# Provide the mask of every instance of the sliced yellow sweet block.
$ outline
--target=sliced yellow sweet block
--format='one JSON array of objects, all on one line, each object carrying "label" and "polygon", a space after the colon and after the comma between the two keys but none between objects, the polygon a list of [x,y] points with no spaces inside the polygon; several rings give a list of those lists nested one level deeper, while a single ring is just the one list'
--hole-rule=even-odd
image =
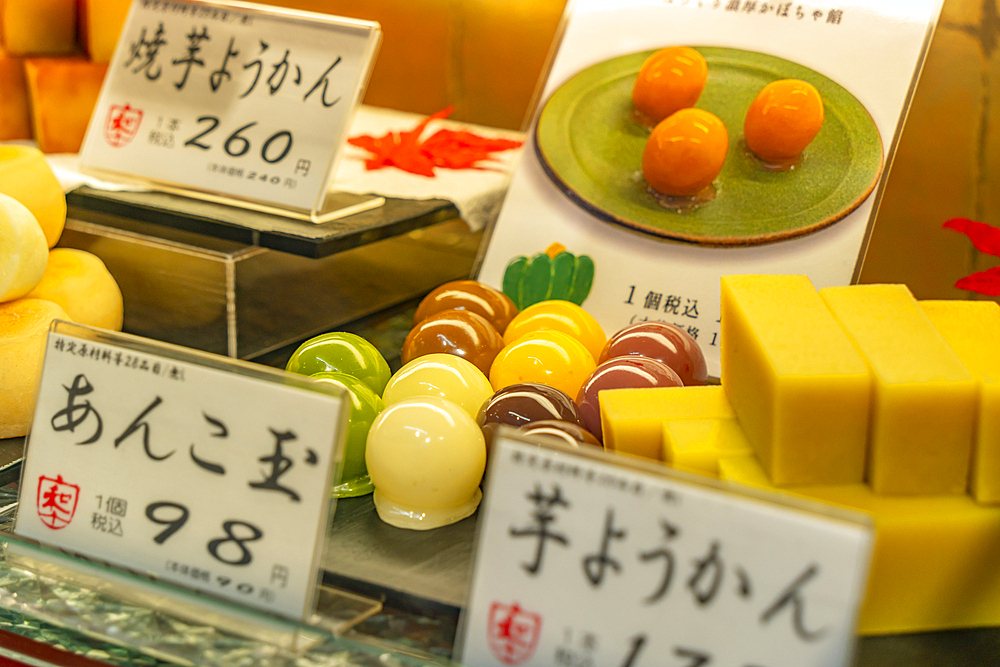
[{"label": "sliced yellow sweet block", "polygon": [[79,151],[102,85],[107,65],[95,63],[76,57],[61,58],[29,58],[24,61],[32,109],[33,132],[39,147],[44,153],[74,153]]},{"label": "sliced yellow sweet block", "polygon": [[48,251],[43,233],[34,216],[25,206],[10,196],[0,194],[0,302],[18,299],[30,292],[41,279],[45,271]]},{"label": "sliced yellow sweet block", "polygon": [[789,275],[734,275],[721,278],[721,376],[724,389],[748,439],[775,485],[858,482],[863,481],[870,393],[870,382],[865,364],[842,329],[826,309],[808,277]]},{"label": "sliced yellow sweet block", "polygon": [[747,441],[736,419],[692,419],[694,420],[669,421],[663,422],[663,461],[676,468],[713,476],[718,476],[720,457],[752,453],[752,449]]},{"label": "sliced yellow sweet block", "polygon": [[874,518],[876,538],[866,597],[860,612],[858,632],[865,635],[903,633],[970,627],[1000,625],[1000,558],[1000,508],[979,505],[967,495],[881,497],[862,484],[841,486],[802,488],[793,491],[806,497],[862,511]]},{"label": "sliced yellow sweet block", "polygon": [[599,397],[605,449],[657,460],[662,456],[663,421],[686,419],[716,419],[733,418],[734,414],[721,387],[716,385],[702,386],[604,390]]},{"label": "sliced yellow sweet block", "polygon": [[767,475],[756,456],[752,453],[732,455],[718,458],[718,476],[720,480],[741,484],[753,487],[775,491],[782,491],[772,485]]},{"label": "sliced yellow sweet block", "polygon": [[14,55],[63,55],[73,53],[76,49],[76,0],[0,0],[0,34],[5,50]]},{"label": "sliced yellow sweet block", "polygon": [[18,200],[32,212],[41,228],[49,248],[54,247],[59,239],[65,224],[67,207],[64,193],[57,179],[48,165],[42,152],[34,147],[15,145],[0,146],[0,192]]},{"label": "sliced yellow sweet block", "polygon": [[920,307],[979,383],[980,393],[970,481],[971,492],[977,501],[983,503],[1000,503],[1000,305],[992,301],[920,301]]},{"label": "sliced yellow sweet block", "polygon": [[933,494],[964,493],[967,487],[978,396],[976,381],[921,309],[906,285],[857,285],[821,289],[819,294],[852,339],[872,370],[873,396],[869,449],[868,482],[876,494]]},{"label": "sliced yellow sweet block", "polygon": [[79,0],[79,23],[81,44],[92,62],[101,63],[110,63],[131,4],[131,0]]},{"label": "sliced yellow sweet block", "polygon": [[68,315],[59,305],[49,301],[25,298],[0,304],[0,438],[20,437],[26,434],[34,406],[37,393],[37,381],[43,356],[46,337],[49,326],[54,319],[69,320]]},{"label": "sliced yellow sweet block", "polygon": [[0,49],[0,141],[32,139],[30,115],[27,87],[22,59],[5,53]]},{"label": "sliced yellow sweet block", "polygon": [[122,294],[117,283],[100,258],[84,250],[68,248],[56,248],[50,251],[47,266],[41,280],[27,297],[52,301],[60,305],[75,322],[116,331],[121,331],[123,316],[123,303]]}]

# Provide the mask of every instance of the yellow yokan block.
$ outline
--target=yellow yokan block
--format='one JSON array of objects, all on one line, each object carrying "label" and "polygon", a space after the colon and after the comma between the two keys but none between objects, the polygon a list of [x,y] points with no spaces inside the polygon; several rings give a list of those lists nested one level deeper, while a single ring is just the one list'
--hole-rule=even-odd
[{"label": "yellow yokan block", "polygon": [[24,61],[31,101],[33,130],[40,149],[46,153],[75,153],[79,151],[103,83],[107,65],[92,63],[82,58],[71,57],[67,58],[29,58]]},{"label": "yellow yokan block", "polygon": [[76,4],[77,0],[0,0],[0,35],[5,51],[15,55],[64,55],[73,53],[76,49]]},{"label": "yellow yokan block", "polygon": [[719,461],[721,457],[748,454],[753,452],[736,419],[694,419],[669,421],[663,422],[663,461],[676,468],[708,475],[717,476],[719,471]]},{"label": "yellow yokan block", "polygon": [[873,390],[869,448],[868,481],[874,492],[880,494],[934,494],[964,493],[966,489],[978,398],[977,385],[973,377],[921,309],[905,285],[856,285],[821,289],[819,294],[852,339],[871,369]]},{"label": "yellow yokan block", "polygon": [[5,53],[0,49],[0,141],[27,139],[32,137],[27,87],[22,59]]},{"label": "yellow yokan block", "polygon": [[1000,508],[979,505],[967,495],[921,496],[879,496],[864,485],[795,488],[791,490],[804,497],[862,511],[874,519],[876,538],[866,595],[858,618],[858,633],[865,635],[904,633],[971,627],[994,626],[1000,624],[1000,537]]},{"label": "yellow yokan block", "polygon": [[80,40],[90,60],[97,63],[109,63],[113,55],[131,5],[131,0],[79,0],[79,14]]},{"label": "yellow yokan block", "polygon": [[980,391],[969,488],[974,498],[980,503],[1000,503],[1000,305],[992,301],[920,301],[920,307],[979,383]]},{"label": "yellow yokan block", "polygon": [[721,387],[716,385],[702,386],[604,390],[599,397],[605,449],[656,460],[660,459],[662,450],[663,421],[683,419],[718,419],[733,418],[734,414]]},{"label": "yellow yokan block", "polygon": [[753,487],[777,491],[778,489],[772,485],[767,475],[756,456],[752,452],[750,453],[721,457],[718,461],[718,476],[720,480],[742,484]]},{"label": "yellow yokan block", "polygon": [[721,381],[740,424],[771,481],[776,485],[861,482],[864,474],[867,423],[870,399],[870,381],[864,361],[826,308],[807,277],[780,275],[738,275],[722,277],[721,328]]}]

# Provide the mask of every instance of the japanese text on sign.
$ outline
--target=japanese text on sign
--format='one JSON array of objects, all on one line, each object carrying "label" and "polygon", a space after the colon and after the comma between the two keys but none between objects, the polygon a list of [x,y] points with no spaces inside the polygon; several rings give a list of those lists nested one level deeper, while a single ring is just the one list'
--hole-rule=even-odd
[{"label": "japanese text on sign", "polygon": [[866,569],[871,537],[866,526],[738,496],[637,471],[618,468],[614,464],[503,438],[493,465],[481,521],[472,599],[464,625],[464,661],[485,665],[604,665],[635,667],[647,665],[766,667],[848,664],[856,610]]},{"label": "japanese text on sign", "polygon": [[[147,572],[156,576],[301,619],[314,593],[317,541],[325,515],[341,427],[340,400],[334,396],[252,378],[145,350],[123,349],[112,342],[52,333],[49,338],[22,486],[22,499],[36,510],[18,516],[18,534]],[[288,543],[313,545],[289,554]]]},{"label": "japanese text on sign", "polygon": [[351,113],[358,102],[380,37],[376,24],[333,17],[199,1],[140,0],[133,5],[88,132],[82,155],[84,167],[97,168],[291,208],[315,210],[323,199]]}]

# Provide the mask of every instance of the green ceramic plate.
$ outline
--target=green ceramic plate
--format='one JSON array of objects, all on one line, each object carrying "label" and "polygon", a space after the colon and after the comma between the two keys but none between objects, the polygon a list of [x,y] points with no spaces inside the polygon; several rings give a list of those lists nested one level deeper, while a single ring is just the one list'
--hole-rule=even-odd
[{"label": "green ceramic plate", "polygon": [[[807,234],[836,222],[860,205],[871,194],[883,166],[882,140],[868,111],[845,89],[809,68],[769,55],[727,48],[697,47],[708,63],[708,81],[696,106],[716,114],[729,130],[730,148],[723,170],[715,181],[716,199],[700,208],[678,212],[661,205],[648,191],[641,173],[641,155],[650,131],[634,120],[630,91],[640,67],[651,51],[616,57],[583,70],[558,89],[545,104],[536,127],[535,148],[544,170],[569,198],[600,219],[660,237],[712,246],[763,244]],[[746,150],[742,142],[743,117],[752,100],[767,83],[782,78],[798,78],[814,84],[825,102],[824,125],[793,171],[765,171]]]}]

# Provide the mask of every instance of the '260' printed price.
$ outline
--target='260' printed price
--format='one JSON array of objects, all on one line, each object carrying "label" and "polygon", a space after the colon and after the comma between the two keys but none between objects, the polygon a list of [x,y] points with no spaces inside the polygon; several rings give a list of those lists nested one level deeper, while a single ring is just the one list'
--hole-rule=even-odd
[{"label": "'260' printed price", "polygon": [[[260,146],[259,153],[262,160],[267,163],[274,164],[281,162],[289,153],[293,145],[293,136],[289,130],[280,130],[267,137]],[[239,127],[228,135],[222,142],[222,149],[230,156],[236,158],[244,156],[256,147],[251,132],[250,136],[243,134],[259,124],[254,121]],[[216,140],[215,134],[221,123],[220,118],[213,116],[206,115],[197,117],[196,122],[205,128],[200,132],[184,142],[184,146],[189,146],[203,150],[211,150],[216,144],[207,142]]]}]

